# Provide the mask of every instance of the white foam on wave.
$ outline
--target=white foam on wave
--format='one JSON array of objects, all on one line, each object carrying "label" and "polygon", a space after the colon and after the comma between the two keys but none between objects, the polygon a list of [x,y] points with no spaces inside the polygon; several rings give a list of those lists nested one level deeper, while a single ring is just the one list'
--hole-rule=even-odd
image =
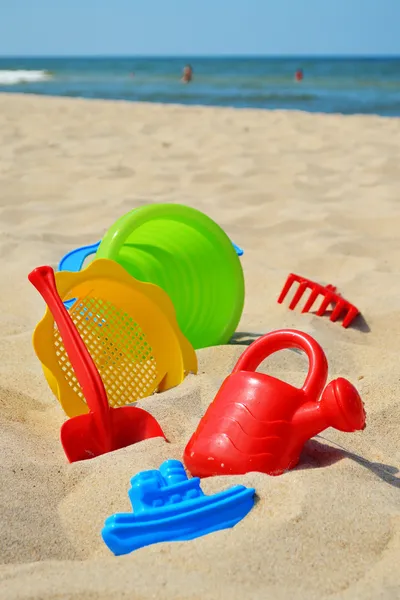
[{"label": "white foam on wave", "polygon": [[14,85],[20,83],[27,83],[45,81],[51,79],[51,75],[47,72],[43,70],[0,70],[0,85]]}]

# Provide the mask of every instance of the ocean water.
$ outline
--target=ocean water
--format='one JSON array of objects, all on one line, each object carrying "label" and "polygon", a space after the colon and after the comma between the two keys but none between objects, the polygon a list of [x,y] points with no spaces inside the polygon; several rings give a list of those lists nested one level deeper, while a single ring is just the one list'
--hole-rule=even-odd
[{"label": "ocean water", "polygon": [[[132,58],[0,58],[0,92],[12,92],[59,96],[77,97],[200,105],[299,110],[312,112],[352,114],[378,114],[384,116],[400,116],[400,58],[257,58]],[[192,65],[194,72],[194,81],[187,85],[180,83],[182,68],[187,61]],[[298,84],[294,80],[294,72],[300,68],[304,70],[304,80]]]}]

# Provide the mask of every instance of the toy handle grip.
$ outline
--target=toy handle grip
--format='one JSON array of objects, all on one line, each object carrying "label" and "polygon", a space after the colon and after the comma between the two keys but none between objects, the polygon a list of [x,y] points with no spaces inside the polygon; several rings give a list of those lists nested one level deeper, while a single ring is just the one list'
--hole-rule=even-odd
[{"label": "toy handle grip", "polygon": [[302,389],[310,399],[318,399],[326,383],[328,372],[328,366],[325,354],[317,341],[307,334],[296,330],[284,329],[271,332],[254,341],[241,356],[235,366],[232,372],[245,371],[255,371],[264,359],[274,353],[284,349],[292,348],[296,348],[305,352],[309,360],[309,370],[304,384]]},{"label": "toy handle grip", "polygon": [[67,271],[76,272],[80,271],[85,260],[89,256],[97,252],[100,242],[90,245],[84,246],[73,250],[66,254],[61,260],[58,266],[58,271]]},{"label": "toy handle grip", "polygon": [[28,279],[41,295],[48,306],[57,325],[70,361],[83,392],[90,410],[95,415],[96,421],[105,441],[108,441],[111,449],[111,430],[109,420],[109,407],[106,392],[100,375],[94,362],[58,293],[53,269],[49,266],[36,267],[28,276]]}]

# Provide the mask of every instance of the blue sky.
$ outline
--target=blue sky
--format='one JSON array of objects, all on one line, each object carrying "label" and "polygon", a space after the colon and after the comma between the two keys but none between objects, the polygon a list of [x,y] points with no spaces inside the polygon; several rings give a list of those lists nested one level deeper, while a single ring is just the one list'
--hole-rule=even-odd
[{"label": "blue sky", "polygon": [[400,0],[112,0],[0,0],[0,55],[171,55],[189,56],[198,55],[232,55],[254,54],[258,55],[341,54],[348,55],[355,54],[374,55],[400,54]]}]

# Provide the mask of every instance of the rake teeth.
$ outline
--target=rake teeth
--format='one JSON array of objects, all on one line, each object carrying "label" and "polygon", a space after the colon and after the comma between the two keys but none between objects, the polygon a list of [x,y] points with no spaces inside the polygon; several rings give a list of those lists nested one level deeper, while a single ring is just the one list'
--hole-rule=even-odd
[{"label": "rake teeth", "polygon": [[282,303],[284,299],[288,293],[294,282],[296,281],[300,283],[301,279],[297,276],[294,274],[289,274],[284,286],[278,299],[278,303]]},{"label": "rake teeth", "polygon": [[289,306],[289,309],[292,310],[294,309],[303,295],[306,290],[308,286],[308,282],[301,282]]},{"label": "rake teeth", "polygon": [[351,305],[349,305],[349,309],[347,313],[347,314],[343,320],[342,325],[345,328],[347,328],[359,313],[359,311],[355,306]]},{"label": "rake teeth", "polygon": [[311,290],[312,290],[307,301],[304,306],[302,310],[302,314],[303,313],[309,312],[320,293],[320,291],[319,287],[314,287],[314,290],[312,287]]},{"label": "rake teeth", "polygon": [[309,289],[310,293],[301,312],[306,313],[310,311],[314,303],[320,295],[323,297],[321,304],[316,313],[317,316],[323,316],[331,304],[332,306],[332,312],[329,319],[334,322],[346,311],[342,324],[343,328],[347,328],[359,313],[357,308],[342,297],[335,286],[331,284],[325,286],[290,272],[278,299],[278,303],[282,303],[294,283],[298,283],[299,285],[289,305],[289,309],[292,310],[296,307],[305,292]]},{"label": "rake teeth", "polygon": [[326,293],[324,298],[317,312],[317,316],[323,316],[331,303],[335,298],[335,294],[327,292],[329,293]]},{"label": "rake teeth", "polygon": [[335,307],[332,312],[330,316],[330,320],[334,322],[336,321],[342,312],[346,307],[347,303],[344,301],[340,299],[338,299]]}]

